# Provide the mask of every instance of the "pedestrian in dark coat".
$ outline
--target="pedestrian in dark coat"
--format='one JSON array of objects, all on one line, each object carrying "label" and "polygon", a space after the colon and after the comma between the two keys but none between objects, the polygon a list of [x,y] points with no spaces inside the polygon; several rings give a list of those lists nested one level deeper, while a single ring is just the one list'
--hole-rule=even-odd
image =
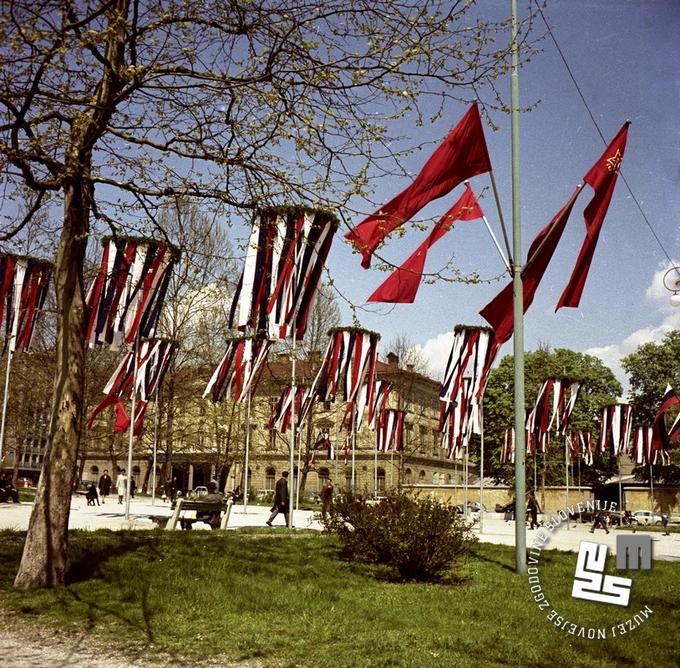
[{"label": "pedestrian in dark coat", "polygon": [[108,472],[108,470],[104,470],[104,474],[100,477],[98,486],[99,488],[99,495],[101,499],[101,503],[104,504],[106,496],[110,495],[112,484],[112,480]]},{"label": "pedestrian in dark coat", "polygon": [[538,520],[538,513],[540,512],[540,508],[538,504],[535,496],[535,492],[532,487],[528,495],[527,506],[527,510],[530,516],[530,529],[538,528],[539,525]]},{"label": "pedestrian in dark coat", "polygon": [[601,528],[605,530],[607,534],[609,533],[604,512],[600,510],[598,510],[595,515],[593,524],[591,530],[590,528],[590,533],[594,533],[596,528]]},{"label": "pedestrian in dark coat", "polygon": [[289,499],[290,501],[288,486],[288,471],[282,471],[282,477],[276,482],[274,502],[272,509],[272,513],[266,523],[268,526],[272,526],[272,521],[278,514],[280,512],[284,514],[286,526],[289,526]]}]

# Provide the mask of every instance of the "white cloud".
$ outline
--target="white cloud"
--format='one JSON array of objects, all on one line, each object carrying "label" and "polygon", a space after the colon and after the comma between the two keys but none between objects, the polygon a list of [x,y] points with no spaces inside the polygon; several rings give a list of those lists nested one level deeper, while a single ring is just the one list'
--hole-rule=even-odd
[{"label": "white cloud", "polygon": [[416,348],[423,356],[427,360],[429,368],[429,376],[435,380],[442,379],[450,351],[453,344],[453,332],[449,331],[438,335],[433,338],[429,339],[422,346],[417,344]]},{"label": "white cloud", "polygon": [[[654,275],[651,283],[647,289],[645,295],[647,299],[651,301],[662,302],[664,306],[668,306],[668,301],[670,294],[663,281],[665,275],[669,269],[669,264],[665,262],[660,265],[660,269],[656,271]],[[680,266],[680,262],[673,261],[673,266]],[[671,281],[674,277],[671,273],[670,277]]]}]

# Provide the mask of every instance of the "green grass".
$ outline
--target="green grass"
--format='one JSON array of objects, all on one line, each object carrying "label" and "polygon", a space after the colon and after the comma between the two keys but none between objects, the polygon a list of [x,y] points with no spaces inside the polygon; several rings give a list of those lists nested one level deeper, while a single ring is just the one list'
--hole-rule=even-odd
[{"label": "green grass", "polygon": [[655,611],[648,621],[629,635],[602,642],[580,640],[552,627],[530,596],[527,580],[513,574],[513,549],[480,543],[472,556],[462,561],[452,585],[431,585],[391,582],[386,571],[337,560],[338,543],[322,535],[250,532],[73,532],[71,533],[69,585],[61,589],[18,592],[11,588],[23,545],[23,533],[0,532],[0,607],[33,622],[71,629],[87,629],[100,638],[140,642],[191,657],[220,654],[232,659],[258,658],[265,666],[403,667],[470,666],[592,666],[613,665],[665,667],[678,665],[677,630],[680,626],[680,570],[675,563],[655,562],[651,572],[635,576],[633,601],[629,610],[574,600],[570,597],[575,555],[546,551],[539,564],[546,594],[555,608],[581,622],[601,626],[631,615],[645,602]]}]

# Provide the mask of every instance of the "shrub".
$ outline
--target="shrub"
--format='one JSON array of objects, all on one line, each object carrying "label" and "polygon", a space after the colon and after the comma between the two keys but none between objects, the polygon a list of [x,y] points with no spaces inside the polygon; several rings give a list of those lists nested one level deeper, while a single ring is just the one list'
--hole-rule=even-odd
[{"label": "shrub", "polygon": [[348,494],[337,499],[331,512],[325,521],[327,531],[337,534],[341,539],[343,557],[356,561],[387,564],[396,569],[402,578],[420,581],[431,581],[439,579],[444,572],[452,567],[456,558],[467,551],[476,538],[470,531],[470,527],[454,509],[429,498],[412,497],[402,492],[391,492],[379,503],[373,503],[358,495]]}]

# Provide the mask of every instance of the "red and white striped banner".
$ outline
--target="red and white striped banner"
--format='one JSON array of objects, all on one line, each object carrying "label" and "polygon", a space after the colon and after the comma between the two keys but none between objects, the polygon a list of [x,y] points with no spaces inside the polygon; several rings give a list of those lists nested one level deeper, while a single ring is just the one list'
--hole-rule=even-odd
[{"label": "red and white striped banner", "polygon": [[227,349],[220,363],[214,372],[204,392],[203,397],[210,396],[213,402],[220,402],[233,396],[235,402],[240,405],[247,397],[249,392],[254,393],[262,373],[267,356],[272,344],[268,339],[252,337],[239,337],[228,341]]},{"label": "red and white striped banner", "polygon": [[52,263],[30,257],[2,254],[0,258],[0,331],[4,332],[5,344],[11,352],[28,350],[31,343],[38,315],[44,304],[47,294],[52,271]]},{"label": "red and white striped banner", "polygon": [[629,446],[633,417],[633,410],[631,405],[627,404],[615,404],[604,408],[602,413],[599,446],[600,452],[604,452],[608,450],[615,456],[629,451]]},{"label": "red and white striped banner", "polygon": [[382,413],[376,433],[376,447],[378,451],[385,452],[392,450],[398,452],[403,451],[403,429],[405,412],[400,410],[388,409]]},{"label": "red and white striped banner", "polygon": [[105,239],[102,261],[98,274],[88,291],[86,299],[86,340],[90,347],[101,344],[108,344],[115,349],[124,343],[132,344],[136,337],[150,337],[154,335],[171,275],[172,269],[179,256],[177,249],[160,242],[143,239],[117,237]]},{"label": "red and white striped banner", "polygon": [[306,330],[308,316],[314,301],[320,277],[338,226],[338,220],[328,212],[300,207],[263,209],[254,218],[243,271],[234,296],[230,313],[229,326],[243,331],[247,328],[257,332],[266,332],[270,339],[288,338],[294,329],[298,339],[302,339]]}]

